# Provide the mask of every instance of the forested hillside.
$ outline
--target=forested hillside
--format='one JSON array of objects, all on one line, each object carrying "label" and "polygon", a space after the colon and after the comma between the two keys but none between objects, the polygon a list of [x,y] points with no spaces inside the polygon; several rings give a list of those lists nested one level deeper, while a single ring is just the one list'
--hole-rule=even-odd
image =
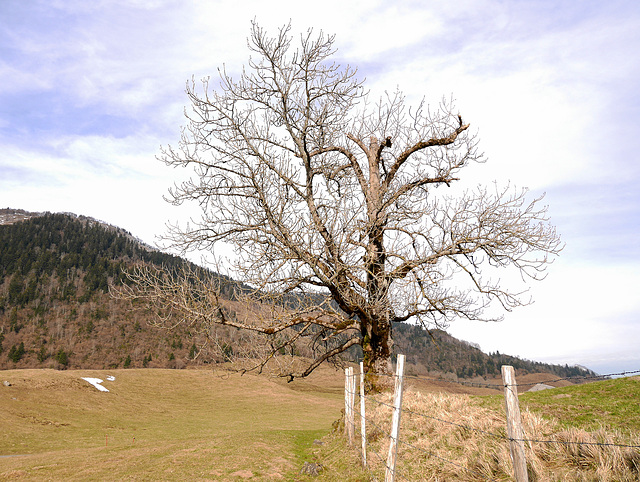
[{"label": "forested hillside", "polygon": [[36,366],[77,367],[104,367],[148,365],[170,366],[189,356],[188,333],[168,334],[148,327],[147,322],[153,314],[132,310],[129,303],[112,299],[108,293],[108,284],[118,285],[124,281],[123,268],[139,261],[174,267],[183,262],[180,258],[165,254],[144,246],[125,231],[88,218],[65,214],[45,214],[10,224],[0,225],[0,368]]},{"label": "forested hillside", "polygon": [[68,214],[47,214],[3,227],[0,231],[0,283],[10,277],[7,295],[8,303],[22,307],[31,304],[45,307],[48,299],[87,301],[96,293],[107,293],[109,280],[119,283],[123,280],[122,268],[128,263],[139,260],[171,266],[179,264],[182,259],[143,247],[123,230],[106,226],[88,218],[74,218]]},{"label": "forested hillside", "polygon": [[443,375],[447,374],[454,375],[458,378],[489,377],[500,376],[500,366],[505,365],[511,365],[521,374],[547,372],[563,377],[596,375],[595,373],[582,367],[541,363],[499,353],[485,353],[475,344],[454,338],[443,330],[436,329],[429,332],[418,326],[403,324],[393,324],[394,334],[395,351],[405,354],[413,372],[419,374]]},{"label": "forested hillside", "polygon": [[[59,368],[173,367],[222,361],[230,354],[242,352],[242,334],[234,329],[222,329],[216,334],[221,350],[201,351],[206,339],[183,328],[170,332],[149,326],[155,314],[142,306],[111,298],[108,286],[127,282],[122,270],[138,261],[175,268],[186,262],[180,258],[163,253],[146,246],[126,231],[86,217],[71,214],[29,213],[18,210],[2,209],[0,213],[0,368],[54,367]],[[418,374],[437,374],[463,378],[498,375],[501,364],[510,363],[522,372],[548,372],[563,376],[587,374],[579,368],[536,363],[497,353],[486,354],[472,344],[458,340],[440,330],[427,331],[413,325],[395,324],[394,328],[395,352],[405,353],[411,369]],[[288,306],[295,310],[295,300],[289,300]],[[357,357],[357,350],[351,350],[349,355]]]}]

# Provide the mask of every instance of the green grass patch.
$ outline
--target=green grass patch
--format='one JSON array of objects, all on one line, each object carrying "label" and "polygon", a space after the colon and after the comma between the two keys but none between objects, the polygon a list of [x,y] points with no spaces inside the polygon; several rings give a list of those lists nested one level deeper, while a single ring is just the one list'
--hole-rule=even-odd
[{"label": "green grass patch", "polygon": [[522,407],[541,414],[545,418],[557,420],[565,428],[574,427],[590,431],[602,428],[618,430],[623,432],[640,433],[640,377],[632,377],[588,383],[580,385],[522,394],[519,398]]},{"label": "green grass patch", "polygon": [[363,482],[372,480],[371,473],[362,467],[359,452],[356,447],[349,447],[342,429],[341,429],[327,436],[323,439],[324,445],[314,449],[314,460],[322,464],[324,468],[319,477],[301,476],[296,480],[314,480],[320,482]]},{"label": "green grass patch", "polygon": [[[519,394],[520,407],[541,415],[545,419],[557,421],[562,427],[568,428],[572,427],[592,431],[601,428],[616,430],[627,433],[640,433],[640,377],[628,377],[546,390]],[[504,395],[492,395],[490,396],[472,396],[473,402],[483,407],[504,412]]]}]

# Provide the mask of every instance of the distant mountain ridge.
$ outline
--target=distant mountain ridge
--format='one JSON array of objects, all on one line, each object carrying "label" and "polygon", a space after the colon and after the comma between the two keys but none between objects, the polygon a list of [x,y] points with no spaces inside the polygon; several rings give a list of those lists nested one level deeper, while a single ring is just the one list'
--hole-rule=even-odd
[{"label": "distant mountain ridge", "polygon": [[[58,368],[179,367],[222,360],[198,354],[206,340],[182,328],[170,333],[148,326],[156,314],[141,306],[114,299],[108,293],[109,284],[117,285],[127,281],[121,270],[140,262],[174,268],[189,262],[178,257],[163,253],[143,243],[125,230],[91,218],[70,213],[30,213],[20,209],[0,209],[0,369],[17,368],[54,367]],[[496,376],[502,363],[509,363],[524,373],[547,372],[563,376],[592,374],[591,370],[575,367],[543,364],[501,354],[486,354],[473,344],[459,340],[440,330],[427,331],[414,325],[396,324],[394,328],[395,351],[406,354],[409,364],[416,373],[442,374],[460,378]],[[243,340],[233,329],[222,329],[219,334],[228,351]]]},{"label": "distant mountain ridge", "polygon": [[0,225],[5,225],[12,224],[16,222],[43,215],[45,213],[35,213],[22,210],[18,209],[5,208],[0,210]]},{"label": "distant mountain ridge", "polygon": [[[89,216],[80,215],[70,212],[54,213],[55,214],[63,215],[83,221],[81,222],[96,223],[101,225],[107,229],[112,230],[125,236],[138,243],[144,248],[151,251],[157,251],[157,248],[153,247],[123,228],[118,227],[108,223]],[[47,212],[31,212],[19,209],[5,208],[0,210],[0,225],[7,225],[22,221],[36,217],[41,217],[53,213]]]}]

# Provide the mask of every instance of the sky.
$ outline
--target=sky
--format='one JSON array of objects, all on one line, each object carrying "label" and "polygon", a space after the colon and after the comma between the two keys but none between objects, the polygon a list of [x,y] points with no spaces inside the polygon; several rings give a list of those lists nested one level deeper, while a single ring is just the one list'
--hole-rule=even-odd
[{"label": "sky", "polygon": [[162,200],[169,187],[187,175],[156,161],[160,146],[177,143],[187,99],[183,89],[190,78],[216,77],[219,66],[238,73],[249,57],[246,41],[253,18],[270,32],[291,21],[294,34],[311,28],[336,35],[337,61],[355,66],[374,95],[400,88],[414,105],[422,99],[436,105],[442,97],[453,97],[463,117],[477,134],[487,162],[462,173],[469,186],[492,183],[530,188],[530,199],[544,194],[550,217],[567,246],[550,267],[546,279],[529,287],[534,303],[506,314],[500,323],[454,321],[448,329],[455,337],[479,344],[485,352],[498,351],[540,361],[584,365],[604,374],[640,369],[640,34],[640,1],[421,0],[397,2],[333,0],[314,2],[112,0],[87,2],[83,0],[0,0],[0,206],[36,211],[69,212],[90,216],[126,229],[151,245],[165,232],[165,223],[186,219],[198,211],[174,207]]}]

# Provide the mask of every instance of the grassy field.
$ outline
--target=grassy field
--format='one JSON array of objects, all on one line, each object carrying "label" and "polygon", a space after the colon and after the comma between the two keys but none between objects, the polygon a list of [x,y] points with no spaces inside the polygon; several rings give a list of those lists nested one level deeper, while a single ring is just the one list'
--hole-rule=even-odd
[{"label": "grassy field", "polygon": [[[1,381],[9,381],[11,386],[0,385],[0,479],[33,480],[281,480],[295,480],[304,461],[308,460],[314,440],[327,434],[340,413],[343,402],[342,378],[330,368],[325,368],[307,380],[288,384],[262,376],[229,374],[207,370],[127,370],[93,371],[13,370],[0,372]],[[80,377],[102,378],[109,393],[100,392]],[[114,376],[116,381],[107,381],[108,375]]]},{"label": "grassy field", "polygon": [[640,377],[629,377],[614,380],[597,382],[581,385],[525,394],[520,396],[522,406],[534,411],[541,413],[547,418],[558,420],[564,427],[576,427],[592,430],[603,428],[633,433],[640,434]]},{"label": "grassy field", "polygon": [[[290,384],[264,376],[232,374],[207,370],[130,370],[90,371],[16,370],[0,372],[0,381],[8,380],[12,386],[0,386],[0,480],[275,480],[368,481],[372,475],[360,467],[358,448],[348,448],[341,428],[331,429],[343,406],[343,375],[326,366],[306,380]],[[576,442],[640,445],[640,377],[591,383],[520,395],[526,438],[564,440],[569,444],[528,443],[526,449],[531,480],[640,481],[640,453],[638,449],[572,444]],[[441,387],[408,383],[402,407],[412,412],[402,416],[401,439],[412,445],[400,445],[398,460],[399,480],[510,480],[512,471],[507,441],[490,434],[506,435],[502,395],[445,393]],[[390,408],[370,400],[367,417],[381,429],[369,431],[369,465],[378,479],[383,478],[383,463],[374,452],[386,459],[388,442],[383,432],[389,430]],[[318,479],[298,474],[305,461],[321,463],[325,469]],[[80,377],[99,377],[111,392],[103,394]],[[391,394],[379,394],[376,400],[391,404]],[[314,444],[314,439],[323,439],[323,446]]]}]

